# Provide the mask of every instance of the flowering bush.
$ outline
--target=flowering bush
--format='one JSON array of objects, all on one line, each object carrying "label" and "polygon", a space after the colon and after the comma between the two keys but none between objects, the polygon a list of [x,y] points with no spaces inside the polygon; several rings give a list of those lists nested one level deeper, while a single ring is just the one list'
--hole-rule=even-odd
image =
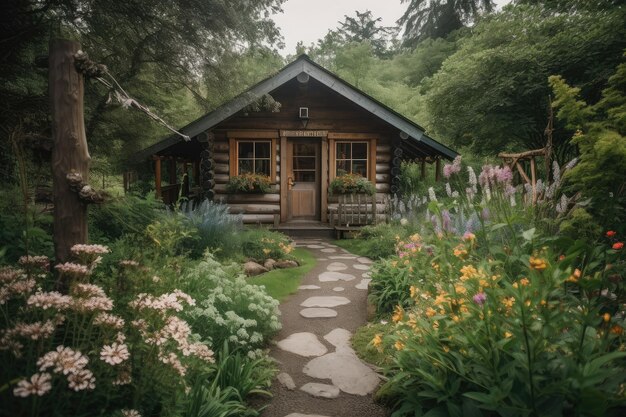
[{"label": "flowering bush", "polygon": [[292,259],[291,253],[293,249],[289,240],[285,235],[264,229],[257,229],[245,232],[241,237],[242,241],[241,245],[242,253],[244,257],[258,261],[262,261],[270,258],[275,260],[282,259]]},{"label": "flowering bush", "polygon": [[270,177],[261,174],[246,173],[230,177],[226,186],[227,193],[266,193],[270,191],[271,181]]},{"label": "flowering bush", "polygon": [[506,168],[486,166],[478,177],[469,169],[469,183],[465,187],[458,177],[460,160],[444,171],[457,186],[447,185],[447,197],[438,197],[433,191],[418,208],[426,220],[419,235],[398,238],[394,255],[373,265],[371,292],[381,314],[391,314],[391,325],[387,334],[376,334],[370,345],[392,357],[393,365],[387,367],[389,379],[380,394],[397,409],[395,416],[420,415],[427,412],[437,415],[608,415],[626,404],[623,375],[626,370],[626,345],[623,330],[626,325],[626,294],[622,285],[626,267],[622,238],[612,230],[594,240],[558,236],[558,226],[550,218],[565,219],[576,203],[559,194],[560,170],[555,166],[554,182],[531,189],[513,186],[511,172]]},{"label": "flowering bush", "polygon": [[352,194],[361,193],[370,195],[374,195],[376,191],[374,185],[364,177],[358,174],[345,174],[339,176],[332,180],[329,186],[329,191],[331,195],[344,194]]}]

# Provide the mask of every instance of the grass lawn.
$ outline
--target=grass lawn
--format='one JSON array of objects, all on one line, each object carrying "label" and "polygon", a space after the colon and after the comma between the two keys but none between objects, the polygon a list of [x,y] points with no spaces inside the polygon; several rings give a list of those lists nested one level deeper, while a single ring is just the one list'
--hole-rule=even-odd
[{"label": "grass lawn", "polygon": [[363,256],[368,257],[368,251],[366,245],[366,241],[362,239],[355,238],[353,239],[349,239],[335,240],[333,243],[342,248],[354,254],[359,256]]},{"label": "grass lawn", "polygon": [[369,323],[357,329],[352,338],[352,346],[359,357],[366,362],[377,366],[382,367],[389,364],[390,355],[378,349],[370,344],[375,335],[378,334],[384,335],[390,331],[390,325],[373,322],[374,323]]},{"label": "grass lawn", "polygon": [[316,265],[316,258],[308,251],[301,248],[296,248],[293,252],[293,256],[300,262],[300,267],[285,269],[275,269],[256,278],[249,279],[250,283],[256,285],[264,285],[268,294],[280,301],[290,294],[296,292],[297,288],[300,284],[302,278],[307,273]]}]

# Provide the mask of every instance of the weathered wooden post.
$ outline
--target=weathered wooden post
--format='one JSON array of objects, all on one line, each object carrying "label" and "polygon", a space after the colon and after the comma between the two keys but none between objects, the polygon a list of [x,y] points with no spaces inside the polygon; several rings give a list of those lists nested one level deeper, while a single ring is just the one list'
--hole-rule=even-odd
[{"label": "weathered wooden post", "polygon": [[90,157],[86,140],[83,111],[84,80],[82,74],[76,70],[74,56],[80,49],[80,43],[69,40],[56,39],[51,41],[49,53],[49,92],[51,107],[53,143],[52,163],[54,213],[54,240],[56,262],[64,262],[68,260],[71,247],[78,243],[86,243],[88,238],[87,219],[87,204],[81,200],[76,184],[88,180]]}]

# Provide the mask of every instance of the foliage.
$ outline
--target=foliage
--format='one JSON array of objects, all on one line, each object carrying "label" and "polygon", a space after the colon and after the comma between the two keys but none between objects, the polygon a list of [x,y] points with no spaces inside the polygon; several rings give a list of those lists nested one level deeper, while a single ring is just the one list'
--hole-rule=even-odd
[{"label": "foliage", "polygon": [[439,38],[444,37],[453,31],[461,28],[464,24],[476,19],[483,12],[488,13],[492,11],[494,5],[493,0],[462,0],[458,1],[438,0],[405,0],[409,3],[407,9],[399,20],[400,24],[405,26],[403,37],[406,44],[413,45],[427,38]]},{"label": "foliage", "polygon": [[[382,337],[382,335],[387,333],[391,330],[393,325],[383,321],[379,323],[369,323],[357,329],[351,339],[351,344],[358,356],[367,363],[380,367],[382,367],[390,364],[391,359],[390,355],[386,355],[383,349],[379,349],[371,345],[371,341],[376,338],[376,336]],[[390,349],[391,345],[388,346]]]},{"label": "foliage", "polygon": [[358,234],[358,239],[363,239],[362,246],[364,255],[373,259],[385,258],[395,253],[395,246],[399,238],[405,239],[410,233],[410,229],[401,226],[397,224],[386,224],[382,223],[376,225],[363,227]]},{"label": "foliage", "polygon": [[159,201],[155,199],[154,195],[150,194],[145,197],[141,197],[133,194],[127,194],[102,204],[90,208],[88,222],[90,236],[92,241],[96,241],[108,243],[112,242],[127,234],[133,234],[138,235],[144,233],[148,225],[158,220],[162,215],[163,204]]},{"label": "foliage", "polygon": [[226,186],[227,193],[266,193],[270,191],[271,179],[265,175],[253,173],[246,173],[230,177]]},{"label": "foliage", "polygon": [[192,255],[197,256],[201,255],[206,249],[210,249],[214,251],[218,250],[225,253],[231,253],[236,250],[239,244],[238,232],[240,232],[243,226],[242,221],[242,216],[230,214],[228,205],[213,202],[206,200],[198,204],[187,202],[182,204],[180,213],[187,218],[189,222],[197,231],[197,239],[192,250]]},{"label": "foliage", "polygon": [[248,259],[252,259],[258,262],[268,259],[272,259],[276,260],[283,259],[292,259],[291,253],[293,249],[289,240],[286,236],[280,233],[261,228],[247,229],[241,236],[241,248],[243,256]]},{"label": "foliage", "polygon": [[174,215],[164,216],[147,226],[145,232],[148,237],[154,245],[157,251],[157,255],[173,256],[187,252],[190,248],[195,246],[198,239],[198,230],[184,217],[176,213]]},{"label": "foliage", "polygon": [[362,13],[357,10],[354,17],[345,15],[344,21],[340,22],[340,26],[336,32],[340,35],[342,43],[362,43],[366,42],[370,44],[374,54],[379,57],[383,57],[386,55],[390,37],[393,33],[395,28],[379,26],[383,18],[374,18],[371,11],[367,10]]},{"label": "foliage", "polygon": [[[546,79],[553,74],[561,74],[580,88],[584,97],[595,102],[610,73],[607,69],[615,68],[624,47],[624,8],[616,8],[602,12],[602,18],[595,12],[583,11],[567,14],[547,11],[540,7],[516,6],[482,20],[473,27],[470,35],[461,39],[459,49],[445,61],[441,69],[429,81],[426,97],[429,123],[434,134],[449,141],[455,146],[465,146],[483,155],[496,153],[506,149],[517,150],[538,149],[545,145],[544,131],[547,123],[548,102],[551,91]],[[560,162],[564,160],[564,153],[572,152],[568,145],[568,134],[557,124],[554,136],[554,144]]]},{"label": "foliage", "polygon": [[344,194],[354,194],[359,193],[371,195],[374,195],[376,191],[374,185],[366,178],[358,174],[344,174],[339,176],[338,176],[331,181],[329,185],[329,192],[331,195]]},{"label": "foliage", "polygon": [[568,127],[577,131],[571,141],[580,150],[580,161],[564,178],[567,190],[574,193],[581,193],[584,197],[592,199],[589,209],[595,219],[603,224],[621,224],[625,222],[624,211],[626,204],[626,181],[623,176],[626,171],[626,94],[624,94],[626,83],[626,64],[622,63],[618,66],[615,74],[609,78],[608,86],[603,91],[602,98],[595,106],[590,106],[580,99],[580,89],[571,87],[559,76],[550,77],[550,83],[555,93],[554,107],[558,109],[557,116],[566,122]]},{"label": "foliage", "polygon": [[280,269],[275,269],[252,279],[251,284],[262,286],[267,294],[279,301],[284,300],[287,296],[296,292],[302,279],[316,264],[316,258],[307,250],[300,248],[296,248],[293,252],[292,256],[298,261],[299,266],[294,268]]},{"label": "foliage", "polygon": [[[506,168],[485,166],[478,177],[468,168],[468,182],[461,180],[461,159],[444,167],[444,176],[450,180],[443,197],[429,189],[428,203],[419,208],[430,222],[422,223],[421,232],[397,241],[395,254],[376,263],[373,268],[371,295],[381,314],[390,313],[394,327],[386,334],[376,333],[370,345],[390,356],[394,364],[386,367],[390,380],[378,393],[396,408],[395,416],[431,414],[452,415],[570,415],[610,415],[626,403],[622,388],[626,354],[623,350],[625,320],[623,278],[626,268],[621,236],[612,229],[604,238],[579,234],[572,237],[554,236],[556,216],[557,222],[570,219],[579,205],[559,191],[561,171],[555,162],[553,184],[539,184],[535,191],[537,198],[533,200],[533,190],[511,186],[512,173]],[[563,175],[567,176],[571,166],[567,166]]]},{"label": "foliage", "polygon": [[281,326],[278,317],[278,302],[270,296],[260,287],[247,282],[239,265],[223,266],[208,253],[201,262],[186,272],[182,280],[186,286],[193,289],[192,293],[197,294],[197,305],[188,312],[188,319],[194,330],[214,346],[222,346],[226,340],[233,349],[240,349],[255,356],[262,354],[258,350]]}]

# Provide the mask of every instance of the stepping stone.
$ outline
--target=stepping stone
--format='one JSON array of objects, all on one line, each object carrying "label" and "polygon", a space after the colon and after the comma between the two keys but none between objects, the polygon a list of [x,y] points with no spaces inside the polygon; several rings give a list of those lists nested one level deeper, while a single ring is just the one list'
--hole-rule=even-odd
[{"label": "stepping stone", "polygon": [[319,262],[320,261],[328,261],[328,258],[317,258]]},{"label": "stepping stone", "polygon": [[340,256],[329,256],[329,259],[338,260],[346,260],[357,259],[357,257],[355,256],[348,256],[342,255]]},{"label": "stepping stone", "polygon": [[288,352],[296,354],[300,356],[308,357],[319,356],[323,355],[327,352],[327,348],[318,340],[316,334],[305,332],[295,333],[280,341],[277,344],[279,348]]},{"label": "stepping stone", "polygon": [[335,253],[336,251],[336,249],[332,248],[325,248],[327,249],[322,249],[321,252],[328,253]]},{"label": "stepping stone", "polygon": [[324,339],[337,348],[346,346],[350,346],[350,341],[352,334],[351,332],[345,329],[341,328],[336,328],[324,336]]},{"label": "stepping stone", "polygon": [[367,273],[363,273],[361,276],[364,278],[371,278],[371,272],[365,272]]},{"label": "stepping stone", "polygon": [[290,414],[284,417],[326,417],[328,416],[324,416],[315,414],[316,415],[311,414],[293,413]]},{"label": "stepping stone", "polygon": [[308,414],[296,413],[292,413],[284,417],[326,417],[328,416],[324,416],[315,414],[316,415]]},{"label": "stepping stone", "polygon": [[333,262],[327,266],[327,270],[330,271],[335,272],[344,270],[348,268],[348,267],[345,263],[337,262]]},{"label": "stepping stone", "polygon": [[354,269],[361,270],[369,270],[370,268],[370,266],[362,264],[355,264],[352,266]]},{"label": "stepping stone", "polygon": [[333,291],[337,292],[341,292],[344,291],[344,287],[335,287],[334,286]]},{"label": "stepping stone", "polygon": [[335,386],[326,384],[316,383],[308,383],[299,388],[303,391],[313,396],[318,397],[333,399],[338,397],[340,392],[339,388]]},{"label": "stepping stone", "polygon": [[277,379],[283,386],[289,390],[294,390],[296,387],[292,377],[288,374],[283,372],[277,375]]},{"label": "stepping stone", "polygon": [[374,391],[379,383],[379,377],[373,370],[360,361],[356,355],[350,350],[346,349],[339,352],[331,353],[311,360],[303,367],[303,372],[310,377],[321,379],[331,379],[333,385],[342,391],[351,394],[364,396]]},{"label": "stepping stone", "polygon": [[333,310],[329,308],[323,308],[316,307],[312,308],[306,308],[300,311],[300,316],[307,318],[330,318],[335,317],[338,315],[337,311]]},{"label": "stepping stone", "polygon": [[326,247],[321,245],[316,245],[312,244],[314,245],[307,245],[307,248],[312,249],[323,249]]},{"label": "stepping stone", "polygon": [[316,285],[302,285],[297,288],[300,290],[316,290],[322,288]]},{"label": "stepping stone", "polygon": [[372,260],[366,257],[359,257],[358,256],[357,261],[363,264],[372,264],[373,262]]},{"label": "stepping stone", "polygon": [[320,282],[332,282],[341,280],[344,281],[350,281],[356,279],[355,275],[338,272],[330,271],[326,271],[319,275],[318,278]]},{"label": "stepping stone", "polygon": [[300,304],[303,307],[323,307],[330,308],[348,304],[350,303],[350,300],[344,297],[336,296],[313,296],[315,297],[310,297]]},{"label": "stepping stone", "polygon": [[361,280],[360,283],[355,286],[355,288],[363,290],[367,290],[370,282],[371,282],[371,279],[369,279],[365,278]]}]

